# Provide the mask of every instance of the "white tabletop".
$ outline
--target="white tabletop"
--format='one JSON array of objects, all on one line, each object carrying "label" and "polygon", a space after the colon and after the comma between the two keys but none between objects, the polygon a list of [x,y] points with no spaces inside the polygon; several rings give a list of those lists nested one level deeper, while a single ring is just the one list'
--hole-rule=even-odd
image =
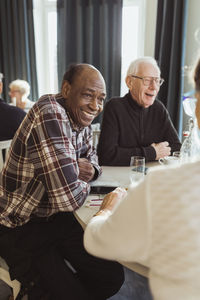
[{"label": "white tabletop", "polygon": [[[103,166],[102,169],[102,173],[100,177],[95,181],[91,182],[91,186],[94,187],[107,187],[109,186],[114,188],[119,186],[127,188],[128,187],[130,183],[129,178],[129,173],[130,167],[117,167]],[[99,194],[97,195],[90,194],[85,201],[85,202],[82,207],[75,211],[75,216],[76,216],[83,227],[87,224],[92,217],[99,209],[101,202],[102,201],[95,201],[99,199],[103,199],[104,195]]]},{"label": "white tabletop", "polygon": [[95,181],[91,182],[91,186],[110,186],[117,187],[119,186],[128,187],[130,183],[129,178],[129,171],[131,167],[127,167],[109,166],[103,166],[102,169],[102,175]]}]

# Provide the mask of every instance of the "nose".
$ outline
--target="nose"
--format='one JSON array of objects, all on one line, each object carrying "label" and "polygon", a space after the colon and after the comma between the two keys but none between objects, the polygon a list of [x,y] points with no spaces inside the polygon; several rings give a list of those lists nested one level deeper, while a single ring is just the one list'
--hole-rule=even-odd
[{"label": "nose", "polygon": [[95,111],[99,109],[98,100],[95,96],[90,103],[90,105],[89,105],[91,109]]}]

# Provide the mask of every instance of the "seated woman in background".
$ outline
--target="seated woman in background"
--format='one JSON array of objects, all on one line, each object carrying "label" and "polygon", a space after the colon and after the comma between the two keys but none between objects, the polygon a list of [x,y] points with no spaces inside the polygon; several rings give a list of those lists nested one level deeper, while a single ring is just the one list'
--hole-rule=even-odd
[{"label": "seated woman in background", "polygon": [[[26,114],[23,110],[17,107],[11,106],[3,101],[0,96],[0,140],[1,141],[8,140],[13,138],[15,134],[15,133],[20,125]],[[3,91],[3,75],[4,74],[0,73],[0,95]]]},{"label": "seated woman in background", "polygon": [[[149,267],[149,282],[154,300],[200,300],[200,294],[200,204],[199,200],[200,190],[199,180],[200,176],[200,156],[184,164],[155,168],[146,175],[144,179],[134,187],[131,186],[126,196],[126,192],[123,188],[118,188],[105,197],[100,209],[86,227],[84,238],[84,244],[88,252],[99,257],[121,261],[133,262],[137,262],[145,266]],[[199,130],[200,128],[200,59],[199,59],[194,72],[194,78],[197,102],[196,107],[196,114]]]},{"label": "seated woman in background", "polygon": [[26,112],[36,103],[28,99],[28,97],[30,93],[30,86],[28,82],[24,80],[22,80],[18,79],[13,81],[9,84],[10,92],[9,90],[9,95],[11,98],[11,102],[18,107],[19,107],[25,111]]}]

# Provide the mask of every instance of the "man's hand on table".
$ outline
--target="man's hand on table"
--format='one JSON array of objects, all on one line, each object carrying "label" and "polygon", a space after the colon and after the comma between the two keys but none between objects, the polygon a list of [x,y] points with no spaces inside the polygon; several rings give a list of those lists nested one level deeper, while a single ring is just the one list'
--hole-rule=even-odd
[{"label": "man's hand on table", "polygon": [[79,179],[83,181],[88,182],[92,180],[94,176],[95,172],[95,170],[92,164],[85,158],[80,158],[78,159],[79,173]]},{"label": "man's hand on table", "polygon": [[123,188],[118,187],[113,191],[107,194],[104,198],[99,211],[95,214],[95,216],[102,215],[106,213],[107,211],[111,212],[119,201],[125,197],[127,193],[125,189]]},{"label": "man's hand on table", "polygon": [[155,149],[156,153],[156,160],[160,160],[158,159],[162,158],[166,156],[169,156],[171,153],[171,147],[169,147],[169,144],[166,140],[165,142],[157,143],[158,144],[154,143],[150,145]]}]

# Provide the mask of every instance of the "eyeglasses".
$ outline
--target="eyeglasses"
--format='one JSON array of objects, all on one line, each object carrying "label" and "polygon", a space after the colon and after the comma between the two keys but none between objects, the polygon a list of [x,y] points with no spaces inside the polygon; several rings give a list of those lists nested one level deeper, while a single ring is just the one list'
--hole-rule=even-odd
[{"label": "eyeglasses", "polygon": [[19,92],[20,94],[20,90],[10,90],[10,93],[18,93]]},{"label": "eyeglasses", "polygon": [[150,86],[154,81],[156,85],[161,86],[163,84],[164,80],[164,79],[156,77],[141,77],[133,75],[130,75],[131,77],[140,79],[144,82],[142,83],[146,86]]}]

